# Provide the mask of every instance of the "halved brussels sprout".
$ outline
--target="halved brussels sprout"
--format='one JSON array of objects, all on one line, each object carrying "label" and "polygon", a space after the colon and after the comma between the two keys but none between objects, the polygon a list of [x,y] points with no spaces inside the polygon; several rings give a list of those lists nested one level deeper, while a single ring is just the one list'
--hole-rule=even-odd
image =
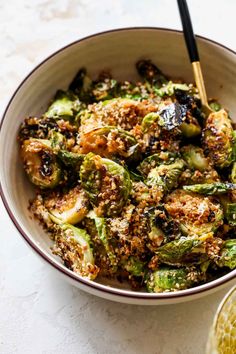
[{"label": "halved brussels sprout", "polygon": [[167,267],[163,267],[149,274],[149,276],[146,281],[147,288],[148,292],[154,292],[156,293],[168,291],[174,291],[186,289],[192,287],[196,283],[198,283],[201,279],[201,273],[197,270],[193,268],[192,269],[182,268],[173,269]]},{"label": "halved brussels sprout", "polygon": [[90,237],[85,230],[78,228],[68,224],[64,224],[60,226],[61,232],[57,235],[55,239],[56,243],[56,247],[55,247],[53,252],[61,256],[67,266],[74,271],[78,273],[82,276],[88,278],[92,280],[96,278],[99,270],[94,261],[93,251],[90,242]]},{"label": "halved brussels sprout", "polygon": [[49,212],[51,218],[55,223],[60,224],[64,223],[75,224],[79,223],[87,214],[89,210],[89,202],[88,198],[86,194],[81,187],[77,186],[72,189],[64,193],[56,192],[51,195],[45,199],[45,205]]},{"label": "halved brussels sprout", "polygon": [[145,272],[145,263],[140,260],[139,259],[132,256],[125,260],[121,261],[122,268],[132,275],[135,276],[139,277],[144,276]]},{"label": "halved brussels sprout", "polygon": [[175,162],[167,165],[161,165],[157,167],[156,167],[150,171],[147,177],[146,184],[149,186],[157,185],[161,187],[164,191],[169,191],[174,188],[178,186],[178,179],[182,171],[184,170],[185,166],[185,162],[181,159],[176,159]]},{"label": "halved brussels sprout", "polygon": [[236,226],[236,203],[228,203],[228,200],[226,200],[225,211],[225,215],[227,220],[229,224],[229,225],[234,226]]},{"label": "halved brussels sprout", "polygon": [[99,238],[104,247],[107,256],[109,260],[110,264],[114,271],[116,271],[117,267],[117,262],[118,264],[117,258],[114,252],[111,244],[109,240],[109,237],[106,223],[106,219],[97,216],[94,211],[90,211],[87,217],[93,220],[94,220],[95,225],[97,232]]},{"label": "halved brussels sprout", "polygon": [[49,138],[51,145],[52,148],[55,153],[61,152],[59,151],[62,149],[66,149],[66,140],[65,136],[57,131],[53,130],[51,130],[49,134]]},{"label": "halved brussels sprout", "polygon": [[213,101],[209,103],[209,105],[213,111],[217,112],[221,110],[222,107],[221,106],[218,102],[214,101]]},{"label": "halved brussels sprout", "polygon": [[56,95],[52,103],[49,107],[47,111],[44,115],[45,117],[57,119],[70,119],[74,117],[80,111],[81,107],[81,103],[77,96],[70,92],[65,92],[61,90],[59,90],[56,94]]},{"label": "halved brussels sprout", "polygon": [[189,138],[197,136],[201,134],[201,128],[196,118],[192,117],[190,118],[192,119],[188,119],[179,126],[181,127],[179,127],[184,137]]},{"label": "halved brussels sprout", "polygon": [[185,237],[180,237],[179,239],[169,242],[162,246],[157,249],[155,253],[158,255],[158,262],[163,263],[170,265],[175,265],[196,264],[201,263],[207,260],[207,256],[205,247],[203,243],[197,239]]},{"label": "halved brussels sprout", "polygon": [[75,170],[79,169],[84,159],[85,155],[83,154],[76,153],[61,149],[63,150],[58,151],[57,155],[60,160],[67,166],[73,168],[75,168]]},{"label": "halved brussels sprout", "polygon": [[184,190],[176,190],[169,194],[166,198],[165,208],[170,216],[178,223],[180,228],[184,235],[189,236],[198,236],[200,240],[212,235],[223,222],[223,211],[220,204],[211,197],[204,196],[194,193],[188,192]]},{"label": "halved brussels sprout", "polygon": [[61,170],[59,165],[56,159],[56,156],[51,148],[51,144],[49,140],[31,138],[27,140],[24,140],[21,146],[21,156],[24,164],[24,168],[31,182],[41,188],[53,188],[58,185],[61,179]]},{"label": "halved brussels sprout", "polygon": [[202,150],[199,146],[190,145],[186,145],[181,149],[181,153],[183,158],[186,162],[189,168],[192,169],[196,169],[202,172],[211,168],[210,164],[209,159],[204,156],[203,148]]},{"label": "halved brussels sprout", "polygon": [[203,143],[205,152],[210,158],[213,162],[215,166],[219,168],[223,168],[227,167],[232,163],[233,153],[233,130],[231,121],[226,111],[222,109],[222,110],[210,114],[206,121],[206,125],[203,131]]},{"label": "halved brussels sprout", "polygon": [[104,127],[97,128],[83,134],[81,134],[80,141],[81,153],[86,154],[92,152],[104,157],[120,156],[124,158],[136,158],[139,149],[139,145],[136,139],[130,134],[124,130],[111,126],[106,126]]},{"label": "halved brussels sprout", "polygon": [[193,192],[206,195],[217,195],[226,193],[233,190],[236,190],[236,184],[225,182],[227,183],[219,182],[213,182],[215,183],[211,183],[197,184],[193,185],[183,186],[183,189],[190,192]]},{"label": "halved brussels sprout", "polygon": [[131,183],[129,174],[122,166],[111,160],[89,153],[86,156],[81,166],[80,175],[81,182],[89,197],[92,204],[97,207],[96,212],[98,216],[114,216],[119,215],[127,201],[131,190]]},{"label": "halved brussels sprout", "polygon": [[156,88],[155,91],[156,94],[161,97],[166,96],[173,96],[176,90],[187,91],[191,90],[190,89],[190,88],[187,84],[175,83],[171,81],[170,81],[164,85],[160,88]]},{"label": "halved brussels sprout", "polygon": [[228,267],[231,269],[235,269],[236,267],[236,239],[230,239],[225,241],[220,253],[220,257],[216,262],[219,267]]},{"label": "halved brussels sprout", "polygon": [[159,153],[157,153],[149,156],[144,159],[137,168],[141,173],[142,175],[146,177],[151,170],[156,167],[163,164],[169,164],[173,163],[178,155],[179,154],[167,151],[162,151]]}]

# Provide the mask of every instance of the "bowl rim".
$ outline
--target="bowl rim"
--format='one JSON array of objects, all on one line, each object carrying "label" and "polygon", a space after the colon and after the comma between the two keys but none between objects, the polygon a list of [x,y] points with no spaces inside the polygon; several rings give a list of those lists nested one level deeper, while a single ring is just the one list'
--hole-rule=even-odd
[{"label": "bowl rim", "polygon": [[[67,268],[46,254],[31,238],[22,228],[20,224],[15,217],[9,205],[3,189],[1,181],[0,182],[0,195],[8,215],[18,231],[31,248],[50,265],[56,270],[69,277],[71,281],[75,281],[86,287],[92,288],[97,291],[116,296],[138,300],[157,300],[178,299],[206,292],[227,283],[231,280],[236,277],[236,270],[233,270],[225,275],[210,282],[196,287],[176,292],[158,293],[138,292],[116,288],[86,279]],[[71,42],[61,47],[43,59],[35,66],[30,71],[20,83],[11,96],[2,115],[0,123],[0,134],[1,136],[2,127],[9,108],[11,104],[18,92],[24,84],[31,76],[36,71],[49,60],[61,52],[73,46],[92,38],[118,32],[147,31],[151,30],[159,32],[175,33],[179,35],[184,33],[182,31],[163,27],[145,26],[135,26],[131,27],[127,27],[112,29],[95,33]],[[213,44],[231,53],[236,56],[236,52],[230,48],[214,40],[196,34],[197,39]]]}]

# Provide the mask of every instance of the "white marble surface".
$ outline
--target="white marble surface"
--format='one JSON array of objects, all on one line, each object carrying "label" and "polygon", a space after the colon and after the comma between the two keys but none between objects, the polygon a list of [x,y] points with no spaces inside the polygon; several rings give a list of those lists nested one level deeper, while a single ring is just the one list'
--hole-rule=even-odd
[{"label": "white marble surface", "polygon": [[[124,305],[107,301],[94,297],[76,289],[59,278],[39,260],[25,244],[11,223],[1,203],[0,206],[0,354],[17,354],[84,354],[111,354],[115,353],[134,354],[144,353],[155,354],[203,354],[210,325],[217,306],[227,289],[191,303],[159,307],[148,307]],[[175,0],[99,0],[0,0],[0,111],[4,106],[17,85],[32,68],[43,58],[62,45],[92,33],[112,28],[147,25],[164,27],[181,28]],[[223,1],[217,0],[207,0],[203,1],[189,0],[189,5],[193,16],[195,32],[219,41],[236,50],[235,25],[236,2],[232,0]]]}]

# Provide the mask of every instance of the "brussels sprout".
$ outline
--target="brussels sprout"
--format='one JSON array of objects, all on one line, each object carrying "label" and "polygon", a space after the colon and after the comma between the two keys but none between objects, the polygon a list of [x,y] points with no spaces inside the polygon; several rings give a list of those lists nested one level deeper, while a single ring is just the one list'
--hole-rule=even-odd
[{"label": "brussels sprout", "polygon": [[24,121],[20,126],[19,135],[19,139],[22,143],[23,140],[28,140],[29,138],[48,139],[49,133],[50,135],[51,130],[55,131],[58,130],[58,126],[56,121],[54,119],[41,117],[40,118],[34,117],[29,117],[24,120]]},{"label": "brussels sprout", "polygon": [[191,121],[189,122],[183,122],[179,127],[184,137],[189,138],[197,136],[201,134],[201,128],[196,118],[192,117]]},{"label": "brussels sprout", "polygon": [[236,267],[236,239],[230,239],[225,241],[220,253],[219,259],[216,262],[219,267],[228,267],[231,269],[235,269]]},{"label": "brussels sprout", "polygon": [[187,84],[174,83],[171,81],[170,81],[164,85],[160,88],[155,88],[155,91],[154,91],[157,95],[161,97],[166,96],[173,96],[176,90],[187,91],[191,90]]},{"label": "brussels sprout", "polygon": [[160,292],[181,290],[186,289],[191,287],[200,280],[201,276],[200,272],[194,269],[190,269],[182,268],[172,269],[167,267],[163,267],[149,274],[149,276],[146,282],[148,292],[153,292],[158,293]]},{"label": "brussels sprout", "polygon": [[87,75],[87,71],[85,68],[81,68],[76,75],[69,86],[69,90],[70,90],[76,93],[81,101],[88,103],[90,103],[92,100],[91,90],[92,86],[92,81]]},{"label": "brussels sprout", "polygon": [[169,164],[173,163],[178,155],[177,153],[170,152],[166,151],[162,151],[162,152],[151,155],[145,158],[140,164],[137,168],[141,173],[142,175],[146,177],[151,170],[152,169],[160,165],[165,164]]},{"label": "brussels sprout", "polygon": [[136,139],[131,135],[124,130],[111,126],[104,126],[106,127],[97,128],[85,133],[81,135],[80,142],[81,147],[80,151],[85,154],[91,152],[95,153],[103,157],[120,156],[126,158],[136,158],[139,149],[139,145]]},{"label": "brussels sprout", "polygon": [[85,155],[83,154],[75,153],[65,150],[59,150],[57,154],[58,158],[67,166],[75,169],[76,172],[78,168],[79,169],[84,159]]},{"label": "brussels sprout", "polygon": [[87,214],[89,209],[89,201],[87,196],[83,190],[78,186],[64,193],[57,192],[52,194],[52,195],[45,199],[45,205],[49,212],[51,218],[55,223],[59,224],[63,223],[76,224],[80,222]]},{"label": "brussels sprout", "polygon": [[231,164],[233,157],[233,130],[232,126],[231,121],[226,111],[222,109],[218,112],[211,113],[208,117],[206,121],[206,125],[203,131],[203,144],[205,153],[210,157],[216,167],[221,168],[227,167]]},{"label": "brussels sprout", "polygon": [[215,183],[195,184],[196,185],[183,186],[183,189],[190,192],[193,192],[206,195],[214,195],[227,193],[227,192],[232,190],[236,190],[236,184],[225,182],[227,183],[219,182],[215,182]]},{"label": "brussels sprout", "polygon": [[149,130],[153,123],[157,122],[158,125],[163,128],[167,130],[171,130],[181,125],[185,119],[187,110],[185,106],[176,102],[164,107],[159,111],[157,112],[148,113],[143,119],[141,125],[143,132],[147,132]]},{"label": "brussels sprout", "polygon": [[96,211],[98,216],[114,216],[119,214],[127,201],[131,190],[131,183],[129,173],[120,165],[108,159],[89,153],[86,156],[81,166],[80,175],[81,182],[89,197],[92,204],[97,207]]},{"label": "brussels sprout", "polygon": [[184,235],[189,236],[197,236],[201,239],[212,235],[223,222],[223,212],[220,204],[210,197],[203,196],[195,193],[191,193],[184,190],[176,190],[169,194],[166,198],[165,208],[170,216],[172,217],[179,226]]},{"label": "brussels sprout", "polygon": [[222,107],[221,106],[218,102],[214,101],[213,101],[209,103],[209,105],[213,111],[217,112],[221,110]]},{"label": "brussels sprout", "polygon": [[228,200],[225,207],[226,211],[225,209],[225,215],[227,220],[229,224],[229,225],[234,226],[236,226],[236,203],[228,203]]},{"label": "brussels sprout", "polygon": [[50,141],[42,139],[29,138],[28,140],[24,140],[21,146],[21,154],[23,161],[25,170],[31,182],[41,188],[54,188],[60,182],[61,178],[61,170],[57,162],[56,157],[52,150]]},{"label": "brussels sprout", "polygon": [[186,162],[189,168],[192,169],[196,169],[202,172],[211,168],[211,166],[209,164],[209,159],[204,156],[204,153],[202,148],[192,145],[186,145],[188,146],[184,146],[181,150],[181,153],[183,158]]},{"label": "brussels sprout", "polygon": [[141,60],[136,63],[136,67],[138,72],[140,76],[146,79],[147,81],[160,86],[161,85],[167,82],[167,80],[163,73],[149,60]]},{"label": "brussels sprout", "polygon": [[99,238],[104,247],[105,251],[110,262],[110,264],[116,271],[117,265],[117,259],[115,254],[110,243],[109,238],[106,222],[106,219],[97,216],[94,211],[90,211],[87,217],[93,220],[94,220],[95,225],[97,232]]},{"label": "brussels sprout", "polygon": [[236,183],[236,162],[234,162],[232,168],[230,176],[230,180],[234,183]]},{"label": "brussels sprout", "polygon": [[105,73],[105,77],[103,74],[103,77],[99,77],[99,79],[97,81],[93,82],[92,89],[91,91],[93,96],[96,101],[107,100],[111,99],[117,96],[118,92],[118,84],[116,80],[112,79],[106,74]]},{"label": "brussels sprout", "polygon": [[170,265],[174,265],[197,264],[207,260],[207,257],[205,247],[203,243],[197,239],[190,238],[186,237],[180,237],[180,239],[169,242],[162,246],[157,249],[155,253],[158,255],[158,262],[163,263]]},{"label": "brussels sprout", "polygon": [[93,253],[90,242],[90,237],[85,230],[75,227],[69,224],[64,224],[60,226],[61,231],[56,238],[57,250],[56,248],[55,253],[59,254],[65,262],[67,266],[84,277],[86,277],[92,280],[95,279],[98,273],[98,269],[94,263],[94,258]]},{"label": "brussels sprout", "polygon": [[65,149],[66,147],[66,140],[65,136],[58,132],[59,131],[51,130],[49,134],[49,139],[51,143],[51,146],[54,152],[57,153],[62,149]]},{"label": "brussels sprout", "polygon": [[178,179],[181,173],[185,167],[185,163],[184,161],[180,159],[175,159],[177,160],[173,163],[168,165],[161,165],[151,170],[148,175],[147,178],[146,184],[149,186],[157,185],[161,187],[165,191],[169,191],[174,188],[177,187],[178,183]]},{"label": "brussels sprout", "polygon": [[139,276],[137,277],[144,276],[145,272],[145,263],[139,260],[139,259],[132,256],[127,259],[128,260],[123,260],[121,263],[123,269],[124,269],[129,273],[134,276]]},{"label": "brussels sprout", "polygon": [[74,117],[80,111],[81,107],[81,103],[78,98],[78,97],[73,94],[69,92],[65,92],[60,90],[56,93],[56,95],[52,103],[49,107],[47,111],[44,116],[49,118],[60,119],[70,119]]},{"label": "brussels sprout", "polygon": [[150,241],[150,245],[148,244],[147,246],[153,251],[160,247],[161,243],[162,244],[166,237],[162,229],[157,225],[154,211],[153,209],[153,213],[151,212],[149,212],[150,230],[148,234],[148,237]]}]

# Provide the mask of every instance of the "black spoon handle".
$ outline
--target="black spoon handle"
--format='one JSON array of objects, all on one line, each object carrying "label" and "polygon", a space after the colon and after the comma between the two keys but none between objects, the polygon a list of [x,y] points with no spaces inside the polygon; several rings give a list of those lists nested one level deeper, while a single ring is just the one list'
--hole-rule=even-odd
[{"label": "black spoon handle", "polygon": [[194,34],[191,20],[190,15],[188,8],[187,1],[185,0],[177,0],[183,29],[185,39],[189,55],[190,61],[193,62],[199,61],[199,56],[196,42]]}]

